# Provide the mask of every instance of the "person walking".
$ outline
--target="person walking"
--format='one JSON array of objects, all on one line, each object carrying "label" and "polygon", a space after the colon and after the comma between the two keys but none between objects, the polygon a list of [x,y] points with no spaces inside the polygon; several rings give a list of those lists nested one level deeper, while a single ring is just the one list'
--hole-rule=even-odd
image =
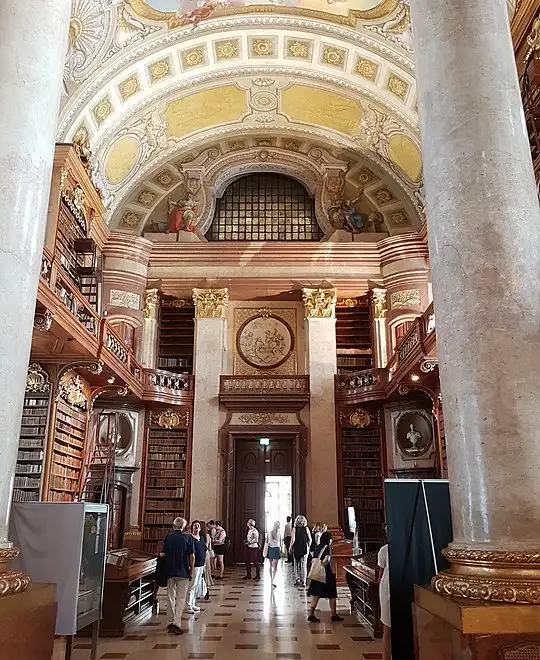
[{"label": "person walking", "polygon": [[164,558],[164,573],[167,580],[167,607],[168,623],[167,628],[168,632],[178,635],[182,634],[181,625],[182,610],[195,564],[195,550],[192,536],[184,532],[188,521],[178,516],[173,522],[173,531],[168,534],[164,540],[160,557]]},{"label": "person walking", "polygon": [[298,515],[295,520],[294,527],[292,531],[290,547],[294,561],[295,577],[295,585],[305,587],[307,575],[307,564],[309,549],[311,545],[311,535],[307,525],[307,519],[302,515]]},{"label": "person walking", "polygon": [[196,520],[192,522],[191,529],[191,534],[193,539],[194,553],[195,559],[192,571],[192,578],[186,595],[185,606],[185,613],[190,614],[194,614],[202,609],[196,605],[197,596],[202,587],[204,576],[204,571],[207,551],[206,540],[201,537],[201,522]]},{"label": "person walking", "polygon": [[208,530],[207,524],[203,521],[201,523],[201,536],[205,541],[206,547],[207,549],[203,576],[203,580],[198,597],[204,597],[205,602],[210,599],[209,587],[213,585],[212,568],[212,564],[214,553],[213,553],[211,536]]},{"label": "person walking", "polygon": [[308,590],[308,595],[311,599],[308,621],[312,623],[317,623],[321,620],[314,614],[320,598],[328,598],[332,615],[331,621],[336,622],[345,620],[337,614],[337,591],[336,576],[332,564],[332,554],[331,550],[332,542],[332,536],[330,532],[326,531],[321,534],[319,544],[315,550],[314,557],[320,559],[325,569],[325,582],[311,580]]},{"label": "person walking", "polygon": [[272,586],[276,588],[276,578],[279,562],[281,558],[281,541],[280,524],[278,520],[274,524],[271,531],[267,533],[267,537],[266,541],[267,545],[267,557],[270,563],[270,571]]},{"label": "person walking", "polygon": [[260,556],[259,533],[256,527],[256,521],[250,518],[247,522],[246,548],[246,574],[243,579],[251,579],[251,565],[253,564],[255,568],[254,580],[260,580]]},{"label": "person walking", "polygon": [[[381,615],[381,622],[383,626],[383,660],[390,660],[391,656],[391,623],[390,600],[390,587],[389,566],[388,545],[387,543],[380,548],[377,559],[379,583],[379,591]],[[387,528],[384,524],[383,531],[385,540],[387,540]]]},{"label": "person walking", "polygon": [[292,556],[289,549],[290,548],[292,531],[292,516],[287,516],[285,525],[284,530],[284,536],[283,540],[286,553],[287,556],[286,563],[293,563]]},{"label": "person walking", "polygon": [[222,581],[224,573],[224,558],[226,551],[226,542],[227,534],[220,521],[216,521],[213,538],[213,549],[215,557],[215,571],[216,573],[215,578]]}]

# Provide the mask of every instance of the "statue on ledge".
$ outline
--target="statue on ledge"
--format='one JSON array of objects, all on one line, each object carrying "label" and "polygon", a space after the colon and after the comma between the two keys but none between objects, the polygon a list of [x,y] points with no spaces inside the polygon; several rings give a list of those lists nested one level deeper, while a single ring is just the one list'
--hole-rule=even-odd
[{"label": "statue on ledge", "polygon": [[180,231],[187,231],[195,234],[195,227],[194,223],[197,208],[194,198],[190,196],[187,199],[179,202],[168,201],[168,222],[167,233],[176,233]]}]

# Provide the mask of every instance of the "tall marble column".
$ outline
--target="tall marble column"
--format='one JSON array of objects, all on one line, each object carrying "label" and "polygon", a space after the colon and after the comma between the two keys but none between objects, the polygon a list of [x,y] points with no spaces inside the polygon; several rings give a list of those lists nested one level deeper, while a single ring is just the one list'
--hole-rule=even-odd
[{"label": "tall marble column", "polygon": [[304,288],[303,293],[307,329],[306,338],[308,369],[310,380],[310,437],[308,454],[310,498],[309,519],[322,521],[332,527],[338,525],[337,464],[334,387],[334,377],[337,372],[336,327],[335,310],[337,295],[336,289],[310,289]]},{"label": "tall marble column", "polygon": [[439,574],[434,583],[441,593],[508,602],[540,602],[540,434],[539,430],[540,390],[537,383],[540,370],[540,213],[518,85],[505,0],[415,0],[411,4],[415,41],[427,210],[442,396],[445,403],[445,425],[455,540],[447,552],[452,572]]},{"label": "tall marble column", "polygon": [[0,5],[0,298],[2,305],[0,316],[0,424],[2,435],[0,446],[0,557],[9,555],[8,524],[32,331],[37,289],[45,230],[58,113],[71,4],[71,0],[60,0],[50,3],[39,0],[3,0]]},{"label": "tall marble column", "polygon": [[386,323],[387,305],[387,293],[386,289],[380,288],[372,288],[371,293],[372,314],[374,345],[374,367],[379,368],[384,368],[388,361],[387,321]]},{"label": "tall marble column", "polygon": [[219,516],[219,488],[220,484],[218,444],[219,424],[219,394],[220,376],[223,372],[226,341],[226,313],[229,301],[228,289],[193,289],[193,298],[195,306],[195,331],[194,364],[195,385],[192,451],[192,471],[190,516],[205,520],[214,519]]}]

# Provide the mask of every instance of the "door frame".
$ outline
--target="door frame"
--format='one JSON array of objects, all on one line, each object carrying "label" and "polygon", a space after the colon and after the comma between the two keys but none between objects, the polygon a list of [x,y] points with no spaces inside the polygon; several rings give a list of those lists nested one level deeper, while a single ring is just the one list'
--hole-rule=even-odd
[{"label": "door frame", "polygon": [[251,436],[255,438],[267,435],[278,438],[283,436],[292,437],[293,449],[293,465],[292,484],[293,506],[295,511],[291,511],[291,515],[295,515],[295,512],[303,512],[305,516],[306,506],[306,471],[307,449],[307,430],[305,426],[283,426],[226,426],[220,431],[223,461],[222,466],[222,479],[223,491],[222,508],[224,524],[231,540],[230,556],[235,556],[235,551],[232,531],[236,523],[235,499],[236,495],[236,448],[238,439]]}]

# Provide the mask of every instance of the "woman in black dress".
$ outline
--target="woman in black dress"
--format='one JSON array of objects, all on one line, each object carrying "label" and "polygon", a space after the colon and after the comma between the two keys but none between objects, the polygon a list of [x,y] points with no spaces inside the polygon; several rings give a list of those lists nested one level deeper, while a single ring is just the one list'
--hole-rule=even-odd
[{"label": "woman in black dress", "polygon": [[331,548],[332,542],[332,535],[327,531],[321,534],[319,545],[316,547],[313,557],[319,557],[325,567],[326,579],[325,583],[311,580],[308,593],[311,598],[310,609],[308,619],[309,622],[316,623],[320,621],[314,614],[320,598],[328,598],[332,615],[330,620],[335,622],[345,620],[337,614],[337,595],[336,576],[333,569]]},{"label": "woman in black dress", "polygon": [[295,585],[305,587],[307,574],[307,563],[309,550],[311,543],[311,535],[307,523],[307,519],[302,515],[298,515],[295,520],[294,527],[292,531],[290,546],[290,552],[294,558]]}]

